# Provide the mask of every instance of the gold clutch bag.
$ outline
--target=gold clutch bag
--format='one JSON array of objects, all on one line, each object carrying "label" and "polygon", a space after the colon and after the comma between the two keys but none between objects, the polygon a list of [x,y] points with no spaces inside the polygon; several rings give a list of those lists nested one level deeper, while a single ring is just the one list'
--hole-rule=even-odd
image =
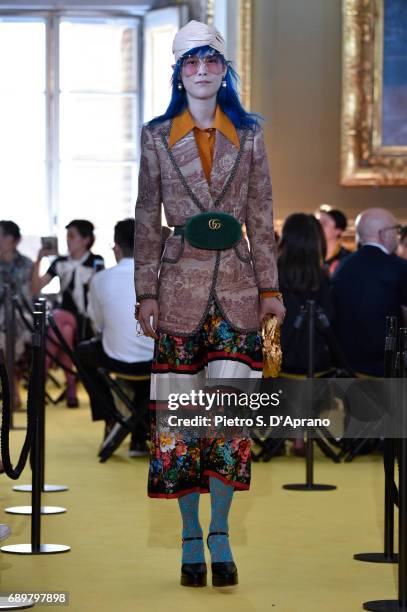
[{"label": "gold clutch bag", "polygon": [[263,354],[264,361],[263,374],[264,378],[271,377],[275,378],[279,376],[281,370],[282,356],[280,341],[280,328],[277,323],[277,319],[273,314],[269,314],[264,317],[262,326]]}]

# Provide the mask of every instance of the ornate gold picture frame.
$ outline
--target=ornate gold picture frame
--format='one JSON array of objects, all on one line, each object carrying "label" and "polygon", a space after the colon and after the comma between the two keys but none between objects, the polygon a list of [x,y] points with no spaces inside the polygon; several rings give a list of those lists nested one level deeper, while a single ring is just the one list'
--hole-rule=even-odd
[{"label": "ornate gold picture frame", "polygon": [[[235,58],[236,68],[240,78],[240,96],[242,103],[246,110],[250,110],[251,106],[251,65],[252,43],[252,0],[229,0],[230,4],[228,4],[229,20],[234,16],[235,26],[237,31],[236,40]],[[205,15],[203,19],[209,24],[213,25],[216,12],[216,0],[205,0]]]},{"label": "ornate gold picture frame", "polygon": [[[407,185],[407,140],[404,135],[407,121],[403,123],[403,114],[399,120],[400,136],[397,135],[397,107],[393,113],[391,106],[392,102],[400,108],[400,102],[404,101],[407,90],[407,73],[404,83],[397,87],[390,88],[390,93],[386,90],[386,100],[384,96],[383,65],[388,65],[389,58],[385,56],[389,45],[385,44],[384,25],[386,2],[405,2],[405,0],[342,0],[343,21],[342,72],[341,168],[341,184],[345,186],[398,186]],[[405,20],[398,24],[397,36],[407,37],[407,26],[404,33]],[[393,11],[398,7],[394,4],[389,8]],[[397,44],[397,40],[390,40],[390,44]],[[404,11],[405,7],[400,3],[400,10]]]}]

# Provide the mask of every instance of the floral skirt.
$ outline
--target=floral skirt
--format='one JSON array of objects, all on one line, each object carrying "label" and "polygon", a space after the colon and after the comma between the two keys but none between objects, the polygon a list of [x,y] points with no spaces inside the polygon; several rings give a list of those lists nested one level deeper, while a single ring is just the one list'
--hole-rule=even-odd
[{"label": "floral skirt", "polygon": [[158,428],[156,418],[157,402],[153,391],[161,378],[179,376],[188,377],[188,385],[196,389],[202,388],[209,379],[246,378],[261,378],[263,367],[261,336],[256,332],[241,332],[234,330],[221,314],[217,304],[213,302],[201,327],[194,335],[186,337],[160,333],[155,345],[152,371],[150,409],[151,423],[151,453],[148,480],[148,497],[175,498],[195,491],[203,493],[209,492],[209,477],[214,476],[238,490],[249,490],[251,471],[251,438],[236,438],[214,437],[202,438],[167,432]]}]

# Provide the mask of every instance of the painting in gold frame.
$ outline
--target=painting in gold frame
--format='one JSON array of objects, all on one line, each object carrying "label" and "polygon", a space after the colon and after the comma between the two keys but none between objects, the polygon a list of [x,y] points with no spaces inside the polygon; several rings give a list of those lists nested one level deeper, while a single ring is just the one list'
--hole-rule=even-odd
[{"label": "painting in gold frame", "polygon": [[[393,66],[392,43],[406,48],[407,32],[407,9],[405,0],[342,0],[343,24],[341,154],[341,184],[345,186],[398,186],[407,185],[407,139],[405,133],[407,122],[404,117],[407,107],[403,102],[407,99],[407,71],[403,70],[407,62],[407,53],[401,66]],[[402,19],[393,13],[399,5]],[[391,30],[392,21],[398,18],[397,27]],[[391,81],[400,79],[393,88]]]}]

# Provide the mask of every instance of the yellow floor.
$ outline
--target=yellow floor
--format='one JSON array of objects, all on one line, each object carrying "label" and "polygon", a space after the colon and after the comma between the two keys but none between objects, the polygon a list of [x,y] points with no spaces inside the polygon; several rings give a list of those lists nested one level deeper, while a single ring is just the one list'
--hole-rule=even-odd
[{"label": "yellow floor", "polygon": [[[43,503],[66,506],[67,514],[42,517],[42,542],[67,544],[73,549],[67,554],[36,556],[0,555],[1,591],[69,591],[70,608],[48,607],[73,612],[121,612],[186,610],[214,612],[272,610],[276,612],[348,612],[360,610],[365,600],[396,597],[397,566],[360,563],[351,559],[354,552],[379,551],[382,545],[382,515],[383,471],[379,457],[360,458],[351,464],[336,465],[317,455],[315,473],[317,482],[336,484],[339,488],[333,492],[289,492],[282,489],[283,483],[304,481],[304,460],[296,457],[275,458],[269,463],[254,464],[251,491],[236,493],[230,516],[231,542],[239,572],[240,584],[233,592],[223,592],[212,588],[190,589],[179,586],[180,536],[177,500],[152,500],[146,497],[147,459],[131,459],[127,457],[128,441],[105,465],[98,462],[96,452],[102,436],[102,423],[91,423],[88,407],[83,400],[80,410],[68,410],[62,405],[47,407],[47,446],[46,479],[49,483],[70,485],[68,492],[43,495]],[[4,544],[28,542],[30,537],[30,517],[6,515],[3,511],[0,521],[10,524],[13,534]],[[2,475],[1,507],[30,503],[30,495],[11,491],[13,482]],[[201,506],[202,522],[205,533],[209,522],[209,495],[203,495]],[[20,449],[23,432],[12,432],[11,439],[14,450]],[[27,467],[18,483],[30,482],[30,472]],[[17,422],[23,422],[25,414],[18,414]]]}]

